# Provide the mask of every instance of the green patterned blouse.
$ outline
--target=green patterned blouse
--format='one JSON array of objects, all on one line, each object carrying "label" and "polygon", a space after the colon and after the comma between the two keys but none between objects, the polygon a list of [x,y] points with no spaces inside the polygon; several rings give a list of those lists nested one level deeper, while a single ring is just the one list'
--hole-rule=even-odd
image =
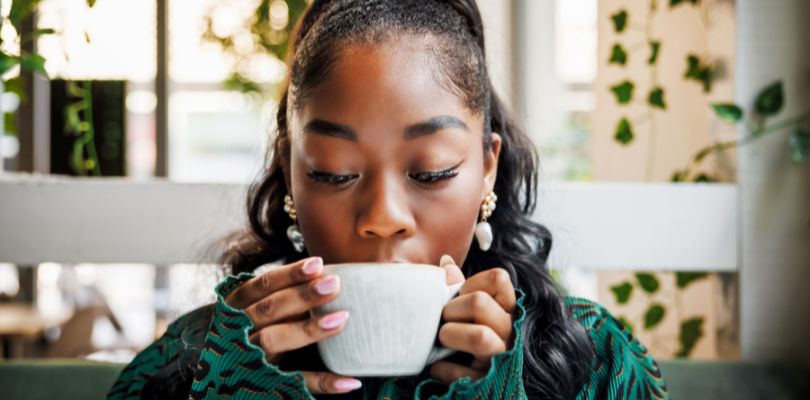
[{"label": "green patterned blouse", "polygon": [[[246,339],[252,323],[244,313],[225,304],[224,297],[253,275],[241,274],[237,277],[230,276],[216,288],[217,299],[211,321],[204,332],[204,341],[195,345],[202,347],[190,392],[190,399],[230,398],[235,399],[314,399],[306,387],[302,374],[297,371],[289,372],[267,362],[263,350]],[[642,344],[601,306],[584,299],[567,297],[565,301],[575,319],[585,327],[595,346],[595,355],[589,381],[581,389],[577,399],[668,399],[668,394],[658,366]],[[525,314],[522,291],[517,290],[517,313],[514,325],[515,339],[511,349],[493,356],[488,375],[476,381],[466,378],[459,379],[447,387],[429,376],[426,369],[421,375],[412,377],[362,378],[363,387],[354,393],[352,397],[367,400],[424,399],[527,399],[522,380],[523,360],[523,342],[522,327]],[[191,315],[187,314],[171,324],[164,335],[144,350],[124,369],[108,395],[110,399],[140,398],[141,391],[150,379],[171,363],[182,363],[184,350],[196,344],[189,337]],[[322,398],[337,399],[339,395],[327,395]]]}]

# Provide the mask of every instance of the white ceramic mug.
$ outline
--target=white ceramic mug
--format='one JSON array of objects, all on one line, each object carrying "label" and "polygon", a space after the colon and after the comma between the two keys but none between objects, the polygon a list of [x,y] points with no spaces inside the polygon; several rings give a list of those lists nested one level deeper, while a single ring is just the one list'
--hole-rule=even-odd
[{"label": "white ceramic mug", "polygon": [[340,276],[341,291],[337,298],[328,304],[313,311],[313,315],[321,315],[340,310],[348,310],[350,316],[343,331],[337,335],[318,342],[318,350],[325,365],[333,372],[349,376],[399,376],[419,374],[425,366],[453,354],[455,350],[435,346],[441,315],[445,304],[457,294],[462,284],[446,285],[445,269],[434,265],[393,263],[387,264],[371,263],[327,264],[323,273]]}]

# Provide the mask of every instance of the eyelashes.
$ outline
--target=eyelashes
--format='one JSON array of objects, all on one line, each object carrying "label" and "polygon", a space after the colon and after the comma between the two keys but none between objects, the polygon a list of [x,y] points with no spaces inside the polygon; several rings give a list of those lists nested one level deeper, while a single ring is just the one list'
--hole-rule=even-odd
[{"label": "eyelashes", "polygon": [[[436,171],[428,171],[412,173],[408,174],[409,179],[423,186],[434,186],[454,178],[458,175],[458,165],[444,170]],[[334,187],[341,187],[350,183],[359,177],[359,174],[351,174],[343,175],[335,174],[319,171],[310,171],[306,175],[316,183]]]},{"label": "eyelashes", "polygon": [[432,171],[409,174],[409,178],[421,184],[435,184],[441,181],[452,179],[458,175],[457,167],[453,167],[448,169],[439,171]]},{"label": "eyelashes", "polygon": [[356,174],[348,175],[340,175],[334,174],[318,171],[312,171],[307,173],[307,176],[311,179],[316,183],[323,184],[331,186],[339,186],[348,183],[360,176]]}]

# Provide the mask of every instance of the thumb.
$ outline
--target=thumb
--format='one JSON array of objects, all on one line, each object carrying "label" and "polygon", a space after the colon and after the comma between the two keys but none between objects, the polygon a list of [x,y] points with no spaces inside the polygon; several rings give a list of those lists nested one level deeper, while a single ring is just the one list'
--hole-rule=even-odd
[{"label": "thumb", "polygon": [[448,255],[443,255],[440,261],[440,266],[445,269],[446,275],[446,284],[451,285],[462,282],[466,280],[462,271],[456,264],[452,257]]}]

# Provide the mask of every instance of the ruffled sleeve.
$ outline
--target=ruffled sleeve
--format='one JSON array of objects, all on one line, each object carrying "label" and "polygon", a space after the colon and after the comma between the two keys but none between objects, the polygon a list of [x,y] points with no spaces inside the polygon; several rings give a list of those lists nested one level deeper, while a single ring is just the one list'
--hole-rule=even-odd
[{"label": "ruffled sleeve", "polygon": [[254,275],[243,273],[236,277],[230,276],[216,287],[217,299],[214,310],[214,315],[205,338],[204,347],[198,363],[190,393],[190,399],[209,399],[227,397],[233,399],[314,399],[307,389],[303,375],[299,372],[284,372],[274,365],[267,362],[263,350],[248,340],[248,333],[253,327],[253,323],[245,313],[228,305],[224,300],[227,295]]},{"label": "ruffled sleeve", "polygon": [[186,314],[169,325],[165,333],[158,339],[138,354],[122,371],[108,394],[108,399],[126,399],[141,398],[141,392],[148,386],[154,383],[153,378],[165,369],[173,364],[179,367],[193,367],[196,362],[187,350],[192,347],[201,346],[202,340],[208,328],[212,310],[212,306],[208,305]]},{"label": "ruffled sleeve", "polygon": [[573,315],[585,328],[594,343],[595,355],[590,378],[578,395],[576,399],[623,399],[627,398],[668,399],[669,395],[658,365],[642,343],[637,340],[632,334],[603,307],[588,300],[578,298],[568,297],[566,303]]},{"label": "ruffled sleeve", "polygon": [[[513,328],[515,335],[511,348],[504,352],[492,356],[490,368],[486,376],[474,382],[470,377],[465,377],[455,381],[448,387],[442,385],[438,380],[432,379],[425,380],[416,387],[415,399],[439,400],[450,399],[527,399],[523,383],[523,335],[522,330],[526,312],[523,305],[525,293],[521,290],[516,288],[516,313]],[[435,394],[446,391],[445,393]]]}]

